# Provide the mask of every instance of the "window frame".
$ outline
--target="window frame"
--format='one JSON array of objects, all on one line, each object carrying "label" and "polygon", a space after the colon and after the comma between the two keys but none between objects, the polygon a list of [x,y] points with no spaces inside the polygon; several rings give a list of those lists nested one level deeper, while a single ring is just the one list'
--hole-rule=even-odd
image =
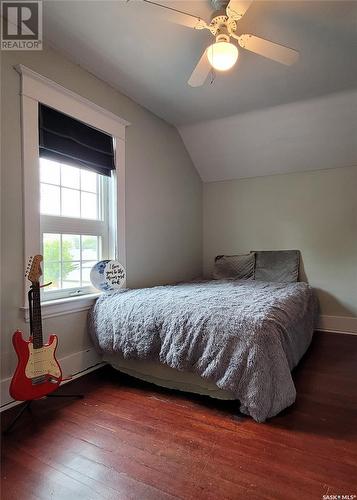
[{"label": "window frame", "polygon": [[[18,65],[13,68],[21,75],[21,119],[22,141],[23,187],[24,247],[24,272],[26,267],[29,256],[41,253],[40,181],[39,156],[38,108],[40,102],[83,122],[112,136],[114,140],[116,170],[112,174],[111,186],[108,190],[112,202],[109,212],[109,245],[111,258],[117,258],[125,267],[126,263],[125,234],[125,132],[130,123],[96,104],[22,65]],[[51,317],[58,314],[65,314],[68,309],[68,302],[73,300],[79,310],[84,310],[79,296],[45,302],[51,307]],[[24,286],[24,303],[25,319],[28,318],[27,295],[31,283],[25,277]],[[62,300],[67,304],[62,313],[60,304]],[[87,305],[90,301],[87,294],[83,303]],[[95,292],[93,300],[99,295]],[[42,317],[47,317],[45,312]]]},{"label": "window frame", "polygon": [[[100,219],[89,219],[74,217],[59,216],[40,213],[41,249],[41,253],[43,256],[43,235],[48,233],[57,234],[92,235],[101,238],[101,250],[100,248],[101,259],[107,259],[114,258],[115,254],[115,248],[109,246],[109,220],[110,208],[115,202],[110,195],[111,189],[112,178],[97,174],[100,182],[97,185],[97,192],[99,196],[100,205],[99,209]],[[74,297],[96,293],[98,291],[92,286],[81,286],[77,287],[53,290],[46,290],[46,287],[42,292],[42,301],[44,302],[57,299]],[[75,167],[74,162],[71,166]],[[81,168],[80,166],[75,168]]]}]

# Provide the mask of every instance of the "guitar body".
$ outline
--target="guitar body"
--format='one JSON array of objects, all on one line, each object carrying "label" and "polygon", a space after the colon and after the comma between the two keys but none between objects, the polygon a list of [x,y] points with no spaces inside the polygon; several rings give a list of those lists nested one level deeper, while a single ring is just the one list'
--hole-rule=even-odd
[{"label": "guitar body", "polygon": [[13,336],[13,345],[18,358],[18,364],[10,385],[10,394],[12,398],[19,401],[23,401],[37,399],[43,397],[57,389],[61,382],[62,378],[62,374],[61,369],[56,359],[55,354],[58,340],[56,335],[50,335],[48,343],[39,348],[34,348],[31,336],[29,340],[24,339],[21,331],[17,330]]}]

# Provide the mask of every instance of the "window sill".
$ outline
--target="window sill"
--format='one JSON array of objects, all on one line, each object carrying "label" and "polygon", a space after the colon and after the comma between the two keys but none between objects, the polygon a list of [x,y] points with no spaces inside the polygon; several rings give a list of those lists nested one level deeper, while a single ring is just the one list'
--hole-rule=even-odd
[{"label": "window sill", "polygon": [[[95,302],[97,298],[102,294],[98,293],[93,293],[82,296],[71,297],[60,299],[52,300],[41,302],[42,316],[43,319],[79,312],[88,310]],[[29,322],[29,310],[28,306],[20,308],[24,315],[25,322]]]}]

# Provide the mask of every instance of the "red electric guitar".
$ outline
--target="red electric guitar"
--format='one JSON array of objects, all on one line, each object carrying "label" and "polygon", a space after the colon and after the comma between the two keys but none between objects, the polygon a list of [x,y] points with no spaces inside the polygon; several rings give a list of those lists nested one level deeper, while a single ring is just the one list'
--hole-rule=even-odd
[{"label": "red electric guitar", "polygon": [[41,312],[40,293],[40,285],[39,280],[42,274],[41,267],[42,255],[37,255],[30,259],[27,269],[26,275],[32,284],[29,294],[30,318],[30,336],[29,340],[25,340],[21,331],[17,330],[13,336],[13,345],[18,357],[18,364],[16,370],[12,379],[9,392],[12,398],[19,401],[34,400],[45,396],[57,389],[62,379],[62,374],[61,369],[56,359],[55,355],[58,339],[56,335],[50,335],[47,345],[43,343]]}]

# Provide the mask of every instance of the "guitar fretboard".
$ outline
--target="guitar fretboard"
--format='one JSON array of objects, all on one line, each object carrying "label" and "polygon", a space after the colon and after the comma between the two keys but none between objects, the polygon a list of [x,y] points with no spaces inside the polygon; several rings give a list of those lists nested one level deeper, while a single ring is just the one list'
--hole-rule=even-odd
[{"label": "guitar fretboard", "polygon": [[35,349],[43,347],[42,322],[41,312],[40,293],[40,288],[39,283],[33,283],[32,286],[32,330],[31,334],[33,339],[33,346]]}]

